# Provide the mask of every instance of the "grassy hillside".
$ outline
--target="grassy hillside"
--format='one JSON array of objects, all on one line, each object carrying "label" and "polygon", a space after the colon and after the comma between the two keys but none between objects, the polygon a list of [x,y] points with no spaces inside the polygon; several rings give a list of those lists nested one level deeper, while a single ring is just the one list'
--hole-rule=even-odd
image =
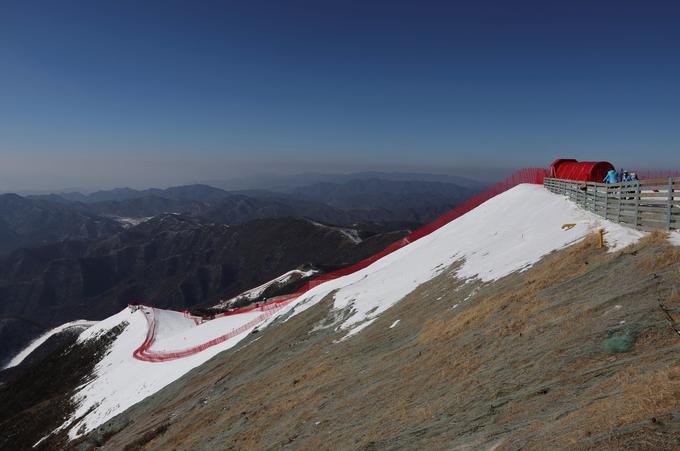
[{"label": "grassy hillside", "polygon": [[454,267],[419,287],[363,331],[347,340],[335,342],[342,334],[324,326],[340,320],[329,299],[242,342],[239,346],[218,356],[95,431],[81,445],[103,445],[108,449],[136,448],[329,449],[459,448],[466,449],[622,448],[675,449],[680,445],[680,364],[680,341],[672,315],[659,306],[680,307],[676,286],[680,285],[680,248],[670,246],[662,235],[655,234],[620,252],[609,254],[597,247],[595,236],[549,256],[531,269],[488,284],[464,283],[452,276]]}]

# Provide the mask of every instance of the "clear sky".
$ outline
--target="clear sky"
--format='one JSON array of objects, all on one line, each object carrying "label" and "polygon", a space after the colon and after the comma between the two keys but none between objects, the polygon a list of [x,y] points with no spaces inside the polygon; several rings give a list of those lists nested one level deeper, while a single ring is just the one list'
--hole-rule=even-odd
[{"label": "clear sky", "polygon": [[605,159],[629,168],[680,167],[680,2],[638,1],[409,1],[120,1],[0,1],[0,190],[82,187],[90,189],[118,186],[150,187],[234,177],[259,172],[348,171],[368,169],[415,170],[476,176],[532,165],[547,166],[554,158]]}]

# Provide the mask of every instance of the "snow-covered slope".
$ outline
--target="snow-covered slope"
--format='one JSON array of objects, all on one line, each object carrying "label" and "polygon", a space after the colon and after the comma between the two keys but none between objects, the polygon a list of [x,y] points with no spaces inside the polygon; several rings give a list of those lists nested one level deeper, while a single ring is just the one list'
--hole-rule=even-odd
[{"label": "snow-covered slope", "polygon": [[128,323],[125,329],[112,344],[110,351],[95,368],[95,377],[81,388],[76,396],[78,407],[72,416],[62,427],[70,427],[69,436],[74,438],[83,432],[94,428],[177,379],[190,370],[200,365],[218,353],[233,346],[252,330],[251,328],[229,340],[192,356],[167,362],[150,363],[133,358],[133,352],[145,339],[147,332],[147,321],[144,315],[155,314],[159,327],[155,347],[162,349],[174,349],[193,343],[202,343],[227,331],[248,320],[249,315],[230,316],[213,320],[197,326],[193,320],[187,318],[183,313],[165,310],[141,308],[134,311],[126,309],[88,329],[79,337],[79,341],[94,338],[122,323]]},{"label": "snow-covered slope", "polygon": [[[604,227],[607,244],[613,250],[635,242],[643,233],[604,220],[580,209],[564,197],[552,194],[539,185],[519,185],[487,202],[429,235],[390,254],[356,273],[318,285],[278,311],[291,313],[290,320],[334,291],[334,305],[336,309],[348,309],[349,314],[336,326],[347,331],[346,338],[366,327],[382,313],[416,288],[457,262],[461,263],[456,270],[457,277],[489,282],[514,272],[528,268],[546,254],[580,240],[591,231]],[[77,397],[79,407],[72,418],[83,418],[71,424],[70,436],[90,430],[173,381],[218,353],[235,345],[252,330],[253,312],[219,318],[200,324],[181,313],[142,308],[133,312],[126,310],[85,331],[79,339],[84,340],[125,321],[128,325],[124,332],[115,340],[108,355],[97,365],[95,378],[83,387]],[[244,326],[249,326],[237,335],[188,357],[160,363],[133,359],[133,352],[147,337],[147,315],[155,315],[157,331],[153,349],[167,352],[198,346]],[[271,323],[275,316],[258,324],[260,329]],[[562,224],[576,224],[565,231]]]},{"label": "snow-covered slope", "polygon": [[[350,308],[353,313],[339,326],[355,333],[368,325],[384,311],[420,285],[458,261],[463,262],[456,274],[461,278],[475,278],[488,282],[529,267],[545,255],[579,240],[592,231],[602,228],[606,231],[606,241],[610,250],[615,250],[637,241],[644,233],[603,219],[579,208],[565,197],[552,194],[539,185],[522,184],[493,198],[470,212],[429,235],[387,256],[361,271],[323,284],[307,292],[290,307],[297,313],[313,305],[335,289],[334,304],[336,309]],[[563,224],[576,224],[571,229],[562,229]]]},{"label": "snow-covered slope", "polygon": [[669,235],[669,239],[672,244],[678,246],[680,246],[680,231],[674,231]]},{"label": "snow-covered slope", "polygon": [[318,271],[311,269],[305,271],[297,269],[287,272],[276,278],[261,285],[246,291],[233,298],[221,302],[215,307],[227,307],[233,305],[237,300],[245,298],[249,300],[254,300],[261,296],[265,291],[269,287],[276,284],[283,284],[287,283],[294,278],[298,279],[310,277],[318,272]]},{"label": "snow-covered slope", "polygon": [[26,347],[7,363],[3,369],[11,368],[20,364],[33,352],[50,338],[55,335],[71,329],[85,329],[97,323],[95,321],[81,320],[76,320],[64,324],[55,328],[49,330],[41,335],[31,342]]}]

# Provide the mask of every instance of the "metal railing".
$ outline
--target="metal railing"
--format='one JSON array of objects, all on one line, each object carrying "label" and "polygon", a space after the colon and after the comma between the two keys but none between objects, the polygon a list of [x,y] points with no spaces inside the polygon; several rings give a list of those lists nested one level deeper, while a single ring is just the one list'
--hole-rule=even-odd
[{"label": "metal railing", "polygon": [[607,219],[634,227],[641,230],[665,230],[680,229],[680,177],[672,178],[645,180],[609,184],[550,178],[544,178],[544,187],[554,193],[568,196],[573,201],[583,208]]}]

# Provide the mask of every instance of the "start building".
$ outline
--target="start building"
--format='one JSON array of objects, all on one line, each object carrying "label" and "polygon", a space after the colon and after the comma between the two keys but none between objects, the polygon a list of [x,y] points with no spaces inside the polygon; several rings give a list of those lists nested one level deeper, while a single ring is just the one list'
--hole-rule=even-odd
[{"label": "start building", "polygon": [[609,171],[615,169],[611,163],[607,162],[582,162],[572,159],[558,159],[553,162],[550,167],[550,177],[562,179],[582,181],[602,182]]}]

